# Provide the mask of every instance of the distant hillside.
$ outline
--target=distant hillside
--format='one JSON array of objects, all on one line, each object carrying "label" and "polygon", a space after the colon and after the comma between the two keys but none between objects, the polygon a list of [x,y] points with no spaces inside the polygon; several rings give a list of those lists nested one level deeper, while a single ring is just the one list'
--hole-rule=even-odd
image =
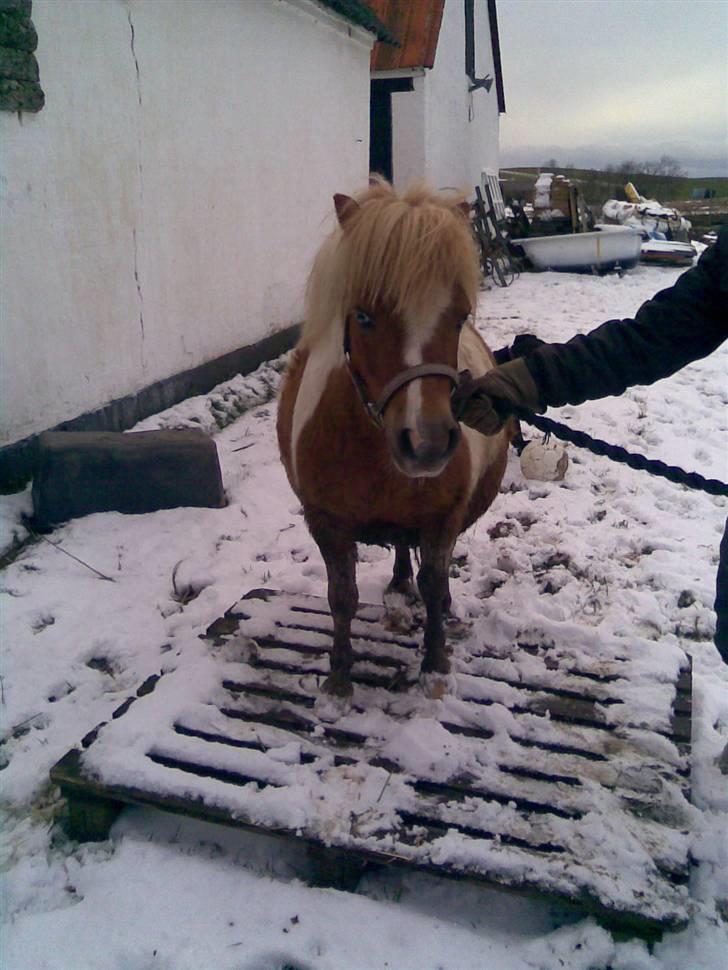
[{"label": "distant hillside", "polygon": [[664,203],[684,202],[692,199],[694,190],[714,190],[716,200],[728,200],[728,177],[698,178],[616,173],[587,169],[548,168],[542,167],[522,167],[500,170],[501,181],[505,183],[503,195],[514,194],[519,186],[524,188],[535,180],[542,171],[552,171],[556,174],[562,174],[577,184],[589,205],[600,205],[609,198],[626,199],[623,188],[626,182],[631,181],[642,195],[648,198],[655,198]]}]

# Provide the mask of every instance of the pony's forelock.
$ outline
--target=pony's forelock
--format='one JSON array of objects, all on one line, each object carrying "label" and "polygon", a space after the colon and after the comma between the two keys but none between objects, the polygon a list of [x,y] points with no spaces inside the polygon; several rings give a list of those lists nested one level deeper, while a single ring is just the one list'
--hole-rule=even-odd
[{"label": "pony's forelock", "polygon": [[358,210],[346,220],[345,228],[338,227],[324,242],[315,259],[308,283],[306,297],[306,317],[302,337],[304,343],[311,346],[333,326],[342,321],[346,312],[355,306],[386,306],[390,311],[402,314],[427,306],[446,287],[452,292],[458,286],[473,308],[476,301],[480,276],[478,258],[467,217],[461,209],[465,194],[450,192],[435,192],[424,182],[413,183],[401,196],[382,178],[373,178],[369,188],[357,196]]}]

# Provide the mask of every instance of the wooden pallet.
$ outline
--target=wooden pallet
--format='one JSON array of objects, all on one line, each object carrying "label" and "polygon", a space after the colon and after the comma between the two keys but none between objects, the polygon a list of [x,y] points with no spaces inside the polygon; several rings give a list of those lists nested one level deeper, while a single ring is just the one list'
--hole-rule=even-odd
[{"label": "wooden pallet", "polygon": [[366,863],[403,864],[445,875],[472,878],[512,890],[543,893],[582,905],[604,921],[647,937],[687,920],[691,670],[687,657],[675,681],[665,675],[658,647],[629,656],[604,650],[598,657],[520,643],[507,654],[487,648],[471,630],[454,650],[454,690],[440,700],[427,698],[418,683],[419,634],[392,631],[382,607],[361,606],[353,625],[355,690],[350,710],[337,712],[321,702],[320,685],[328,671],[331,619],[324,599],[255,589],[210,627],[198,656],[181,656],[177,669],[148,680],[131,699],[56,765],[50,775],[68,799],[70,834],[79,839],[103,839],[123,804],[150,805],[193,817],[306,841],[334,871],[331,881],[352,886]]}]

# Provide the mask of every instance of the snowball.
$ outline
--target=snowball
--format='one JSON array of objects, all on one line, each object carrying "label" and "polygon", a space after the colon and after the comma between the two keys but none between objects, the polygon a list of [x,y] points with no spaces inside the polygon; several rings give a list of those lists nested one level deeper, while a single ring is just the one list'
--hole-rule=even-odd
[{"label": "snowball", "polygon": [[521,470],[524,478],[542,481],[560,481],[564,478],[569,461],[565,447],[557,441],[549,440],[544,442],[538,441],[531,441],[524,449],[520,457]]}]

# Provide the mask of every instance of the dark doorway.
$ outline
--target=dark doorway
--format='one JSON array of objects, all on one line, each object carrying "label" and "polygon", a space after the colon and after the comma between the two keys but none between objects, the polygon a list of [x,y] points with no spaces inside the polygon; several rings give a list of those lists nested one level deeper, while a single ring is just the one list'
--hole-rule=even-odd
[{"label": "dark doorway", "polygon": [[372,79],[370,97],[370,171],[382,174],[390,183],[393,179],[392,109],[391,93],[398,91],[413,91],[413,78]]}]

